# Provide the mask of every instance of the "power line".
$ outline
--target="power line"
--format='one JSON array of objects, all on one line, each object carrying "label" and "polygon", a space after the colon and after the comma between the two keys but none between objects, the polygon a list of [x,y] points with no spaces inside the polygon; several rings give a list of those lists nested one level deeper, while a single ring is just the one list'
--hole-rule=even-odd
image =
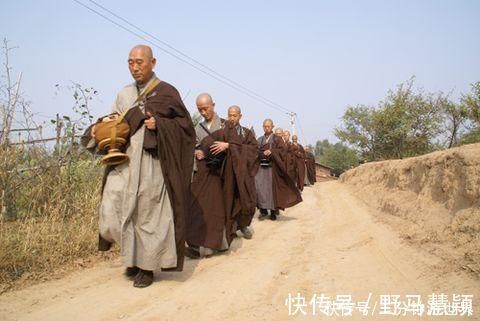
[{"label": "power line", "polygon": [[[153,41],[117,22],[91,7],[78,0],[72,0],[80,5],[99,16],[127,32],[145,41],[167,54],[175,58],[197,70],[238,91],[263,104],[282,112],[290,115],[295,113],[284,107],[264,97],[228,78],[222,75],[211,68],[203,64],[178,50],[161,40],[153,36],[147,32],[134,25],[127,20],[114,13],[108,9],[99,4],[94,1],[90,1],[110,14],[138,30],[148,36],[163,44],[179,54],[176,54],[162,47]],[[203,67],[201,68],[186,59],[188,59]]]},{"label": "power line", "polygon": [[129,21],[110,10],[97,2],[93,0],[88,0],[92,3],[130,26],[152,38],[171,49],[182,56],[192,61],[197,64],[221,78],[243,89],[265,101],[281,109],[285,112],[294,114],[293,112],[269,99],[255,92],[233,80],[223,75],[212,68],[206,65],[177,49],[171,45],[148,32],[135,25]]},{"label": "power line", "polygon": [[[265,97],[246,87],[226,76],[218,72],[214,69],[204,64],[164,41],[152,34],[146,31],[94,0],[89,0],[89,2],[120,21],[124,24],[114,20],[106,15],[78,0],[72,0],[97,15],[127,32],[147,42],[165,53],[190,66],[200,72],[205,74],[229,87],[242,93],[259,102],[280,112],[285,113],[295,121],[296,120],[302,136],[307,140],[299,120],[298,114],[279,104]],[[134,28],[137,32],[124,25],[125,24]],[[158,44],[160,44],[170,49],[166,49]]]}]

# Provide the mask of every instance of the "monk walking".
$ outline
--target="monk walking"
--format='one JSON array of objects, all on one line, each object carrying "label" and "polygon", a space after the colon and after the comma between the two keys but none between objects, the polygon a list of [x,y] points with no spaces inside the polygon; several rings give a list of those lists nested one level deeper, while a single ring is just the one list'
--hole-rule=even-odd
[{"label": "monk walking", "polygon": [[[128,59],[128,66],[135,82],[119,91],[111,112],[117,115],[124,113],[130,127],[130,136],[126,153],[129,157],[129,161],[115,166],[107,166],[104,180],[99,219],[100,241],[98,250],[107,251],[113,242],[120,244],[120,253],[128,277],[133,278],[133,287],[146,287],[153,283],[153,271],[160,269],[182,271],[184,256],[185,228],[184,224],[189,198],[189,186],[192,172],[195,134],[190,116],[182,101],[178,92],[173,86],[158,78],[153,71],[156,61],[150,47],[140,44],[131,50]],[[95,125],[87,130],[84,141],[89,149],[95,149],[94,137]]]},{"label": "monk walking", "polygon": [[278,135],[273,135],[273,121],[267,118],[263,123],[264,135],[257,139],[260,163],[260,167],[255,178],[255,182],[257,193],[257,206],[260,211],[259,219],[263,220],[269,215],[268,211],[270,211],[270,220],[276,220],[280,210],[293,206],[302,201],[300,194],[293,181],[288,175],[286,165],[286,157],[287,159],[286,146],[282,137],[282,131],[278,129]]},{"label": "monk walking", "polygon": [[192,199],[190,210],[187,215],[186,226],[187,233],[186,238],[188,246],[186,250],[186,255],[192,258],[208,257],[218,252],[227,250],[229,246],[226,235],[226,229],[227,213],[223,196],[222,173],[223,157],[207,157],[210,152],[203,150],[201,143],[206,137],[212,136],[212,133],[224,127],[226,120],[219,117],[215,111],[215,104],[211,96],[207,93],[202,93],[197,97],[196,102],[197,108],[204,120],[196,125],[195,129],[197,142],[195,150],[195,168],[191,185]]}]

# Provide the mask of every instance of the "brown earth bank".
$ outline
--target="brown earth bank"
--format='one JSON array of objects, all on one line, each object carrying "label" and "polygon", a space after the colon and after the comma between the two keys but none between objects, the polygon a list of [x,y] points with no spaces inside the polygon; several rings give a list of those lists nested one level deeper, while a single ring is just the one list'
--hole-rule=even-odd
[{"label": "brown earth bank", "polygon": [[391,225],[400,232],[402,237],[445,260],[445,268],[449,270],[465,269],[480,277],[480,144],[471,144],[412,158],[368,163],[348,171],[341,176],[341,182],[348,186],[351,192],[370,206],[379,210],[380,214],[376,218]]},{"label": "brown earth bank", "polygon": [[[43,320],[180,320],[184,321],[209,320],[235,321],[282,320],[479,320],[480,280],[466,270],[445,268],[449,264],[417,243],[406,242],[394,227],[377,219],[384,214],[369,206],[350,191],[349,184],[332,181],[305,188],[303,195],[304,202],[282,213],[277,221],[253,221],[254,236],[252,240],[236,239],[228,253],[201,260],[187,260],[183,272],[156,272],[154,284],[146,289],[133,288],[131,281],[122,275],[124,269],[118,260],[100,263],[92,268],[70,274],[64,278],[39,284],[17,291],[11,291],[0,296],[0,320]],[[473,295],[473,316],[465,317],[427,316],[427,300],[432,293],[446,294],[451,302],[454,294]],[[349,295],[357,307],[370,296],[368,315],[364,316],[356,309],[351,316],[326,315],[314,310],[310,300],[323,294],[336,301],[338,295]],[[420,295],[425,309],[422,317],[410,315],[394,317],[380,314],[380,299],[381,295],[400,295],[402,303],[406,301],[406,295]],[[298,312],[293,304],[289,315],[289,295],[306,299],[305,306]],[[403,218],[398,224],[410,222]]]}]

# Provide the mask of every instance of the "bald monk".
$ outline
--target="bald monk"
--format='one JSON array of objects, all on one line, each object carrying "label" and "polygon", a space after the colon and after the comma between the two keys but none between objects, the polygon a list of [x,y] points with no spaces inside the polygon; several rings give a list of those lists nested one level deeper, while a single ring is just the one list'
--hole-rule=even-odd
[{"label": "bald monk", "polygon": [[285,169],[287,165],[287,146],[284,140],[284,132],[282,128],[278,127],[274,129],[274,133],[277,138],[278,136],[277,144],[279,145],[277,146],[282,148],[282,152],[281,154],[282,160],[284,163]]},{"label": "bald monk", "polygon": [[297,172],[297,166],[296,157],[294,153],[292,143],[290,140],[290,132],[286,129],[283,133],[283,139],[287,147],[287,155],[286,162],[287,172],[290,178],[295,182],[296,182]]},{"label": "bald monk", "polygon": [[265,119],[263,123],[264,135],[258,138],[257,142],[259,149],[259,161],[260,166],[257,174],[255,178],[257,197],[257,206],[260,212],[259,217],[260,221],[264,219],[269,215],[268,211],[270,211],[270,216],[272,220],[275,220],[278,212],[275,206],[275,202],[273,193],[272,172],[272,166],[270,158],[271,154],[271,145],[274,140],[274,135],[273,131],[274,125],[272,119]]},{"label": "bald monk", "polygon": [[274,130],[275,136],[276,136],[283,139],[283,129],[279,127],[275,128],[275,132]]},{"label": "bald monk", "polygon": [[260,212],[259,219],[263,220],[269,215],[268,211],[270,211],[270,220],[276,220],[280,210],[293,206],[302,201],[300,194],[296,187],[294,182],[288,175],[286,167],[286,148],[283,139],[281,129],[275,131],[278,135],[273,134],[274,125],[272,119],[265,119],[263,123],[264,135],[258,138],[258,151],[260,162],[260,167],[255,178],[255,184],[257,192],[257,206]]},{"label": "bald monk", "polygon": [[233,238],[239,233],[244,237],[248,239],[252,238],[252,233],[249,227],[255,212],[256,200],[255,181],[254,183],[255,176],[258,170],[257,145],[255,137],[252,131],[240,125],[242,114],[239,106],[234,105],[228,108],[228,120],[223,128],[214,132],[210,135],[204,138],[201,143],[205,157],[218,157],[223,158],[223,162],[220,168],[216,169],[222,178],[222,195],[217,195],[217,198],[223,197],[226,213],[226,235],[227,243],[230,244]]},{"label": "bald monk", "polygon": [[306,169],[305,184],[306,186],[313,185],[315,184],[316,180],[315,158],[315,157],[311,151],[310,152],[310,147],[306,146],[305,149],[305,159]]},{"label": "bald monk", "polygon": [[[112,107],[112,114],[117,115],[126,112],[125,117],[130,127],[129,143],[125,151],[129,157],[129,161],[115,166],[107,166],[102,189],[102,197],[99,216],[99,250],[104,251],[109,250],[113,242],[119,244],[121,257],[128,277],[133,279],[133,286],[141,288],[149,286],[153,281],[153,271],[160,269],[182,271],[184,256],[185,230],[184,222],[189,198],[189,187],[193,164],[195,133],[190,116],[182,101],[178,92],[173,86],[158,78],[153,71],[156,61],[150,47],[143,45],[137,45],[129,52],[128,67],[135,81],[120,91]],[[95,149],[95,126],[91,126],[85,133],[83,141],[91,151]]]},{"label": "bald monk", "polygon": [[305,157],[305,152],[303,146],[298,143],[298,138],[295,134],[292,137],[292,149],[294,154],[296,158],[297,167],[296,184],[298,188],[302,191],[304,187],[305,183],[306,172]]},{"label": "bald monk", "polygon": [[196,102],[197,108],[204,120],[196,125],[195,129],[196,135],[195,160],[195,168],[192,180],[191,188],[192,194],[192,202],[187,216],[186,227],[187,232],[186,235],[187,244],[186,255],[192,258],[208,257],[216,253],[227,250],[229,245],[226,238],[226,233],[225,226],[227,217],[224,200],[221,196],[223,193],[222,189],[221,162],[216,165],[212,163],[211,159],[207,158],[202,148],[201,144],[202,140],[209,136],[214,132],[224,127],[226,121],[219,117],[215,111],[215,104],[211,96],[207,93],[203,93],[197,96]]}]

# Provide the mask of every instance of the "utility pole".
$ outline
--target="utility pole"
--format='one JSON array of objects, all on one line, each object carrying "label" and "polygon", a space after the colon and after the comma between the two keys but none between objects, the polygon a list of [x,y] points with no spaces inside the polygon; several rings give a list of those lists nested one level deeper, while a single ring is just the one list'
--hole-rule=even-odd
[{"label": "utility pole", "polygon": [[61,132],[63,125],[63,124],[58,113],[56,115],[56,143],[57,155],[58,161],[61,161],[62,157],[62,151],[61,136]]},{"label": "utility pole", "polygon": [[296,131],[295,122],[296,113],[292,112],[288,113],[288,114],[290,117],[290,123],[292,127],[292,136],[295,135],[296,135]]}]

